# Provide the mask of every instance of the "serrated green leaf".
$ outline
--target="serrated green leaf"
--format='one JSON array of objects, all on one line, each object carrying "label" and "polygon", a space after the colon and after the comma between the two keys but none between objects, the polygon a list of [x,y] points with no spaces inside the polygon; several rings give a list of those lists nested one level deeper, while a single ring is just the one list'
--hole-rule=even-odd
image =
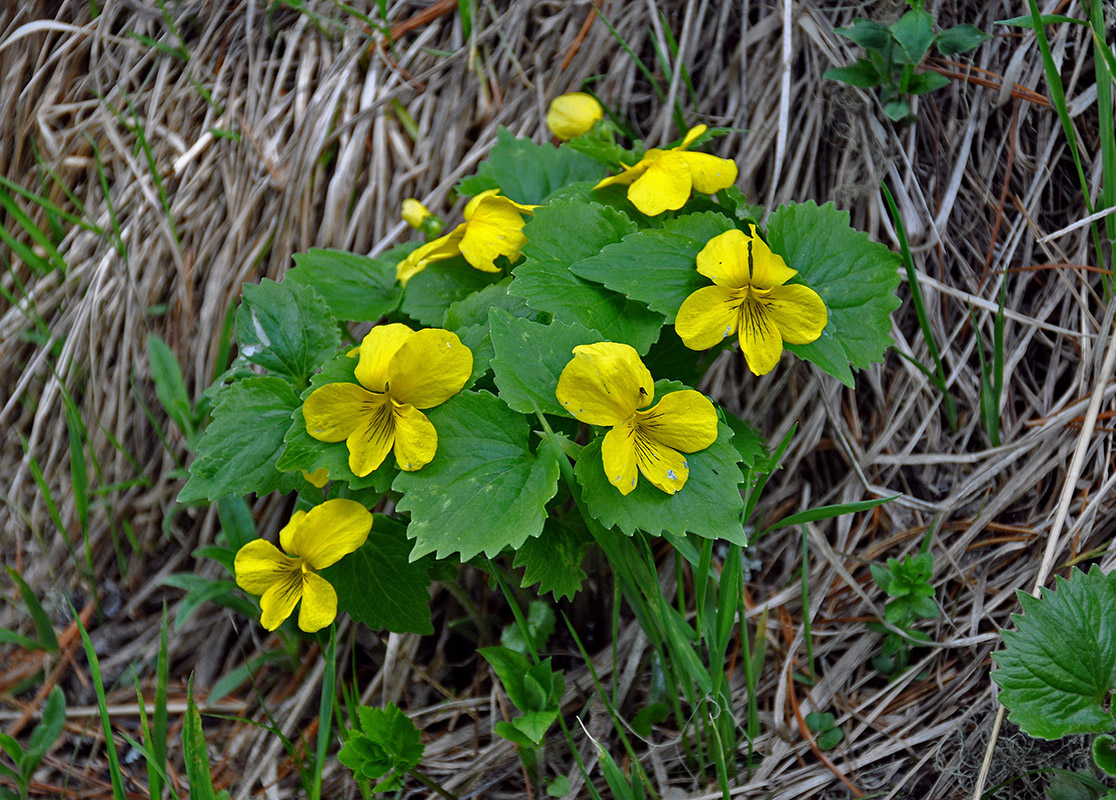
[{"label": "serrated green leaf", "polygon": [[890,26],[891,35],[899,45],[907,63],[916,65],[922,60],[934,40],[934,17],[927,12],[919,10],[911,10]]},{"label": "serrated green leaf", "polygon": [[666,221],[661,229],[637,231],[624,237],[620,242],[604,246],[598,255],[573,263],[570,268],[576,274],[643,303],[666,318],[666,322],[672,324],[679,307],[690,294],[710,283],[696,269],[696,257],[709,240],[736,227],[729,218],[719,213],[705,212],[682,216]]},{"label": "serrated green leaf", "polygon": [[[688,532],[710,539],[725,539],[736,544],[747,545],[747,539],[740,521],[743,505],[740,488],[743,477],[739,468],[740,454],[731,443],[732,431],[723,423],[718,423],[718,439],[705,450],[685,455],[690,471],[686,485],[674,495],[669,495],[655,487],[644,477],[640,475],[636,489],[624,496],[606,478],[601,453],[602,436],[586,445],[577,461],[575,472],[583,491],[583,499],[590,514],[607,527],[615,526],[628,535],[639,529],[656,536],[666,529],[677,534]],[[655,384],[655,403],[671,392],[686,389],[682,384],[661,381]]]},{"label": "serrated green leaf", "polygon": [[401,312],[425,327],[442,327],[447,310],[455,303],[482,289],[503,279],[503,274],[486,272],[472,268],[461,256],[452,259],[431,264],[410,279],[403,293]]},{"label": "serrated green leaf", "polygon": [[426,413],[438,433],[438,451],[433,461],[417,473],[400,472],[392,487],[403,494],[396,507],[413,515],[407,534],[416,540],[411,560],[434,551],[441,558],[458,551],[463,562],[482,552],[492,558],[507,546],[515,549],[542,531],[546,504],[557,491],[558,465],[551,448],[542,448],[538,457],[528,449],[530,429],[526,418],[508,408],[501,400],[486,392],[464,392]]},{"label": "serrated green leaf", "polygon": [[577,323],[600,333],[604,339],[627,343],[644,355],[658,337],[663,316],[649,310],[643,304],[576,276],[570,269],[572,264],[597,255],[603,247],[616,242],[636,230],[635,224],[621,212],[595,203],[562,202],[538,209],[523,229],[528,240],[523,249],[525,260],[514,269],[515,279],[509,289],[510,293],[524,298],[532,308],[553,314],[555,318],[568,323]]},{"label": "serrated green leaf", "polygon": [[476,175],[462,180],[456,188],[461,195],[473,196],[486,189],[499,188],[502,194],[519,203],[539,204],[558,188],[577,181],[599,180],[605,176],[605,167],[594,159],[568,147],[556,148],[548,143],[536,144],[529,139],[516,137],[508,130],[501,127],[497,134],[498,142],[491,150],[487,160],[480,165]]},{"label": "serrated green leaf", "polygon": [[296,267],[286,274],[284,283],[308,286],[320,295],[336,319],[346,321],[376,321],[397,308],[401,295],[401,288],[395,279],[395,265],[419,244],[409,243],[393,249],[376,259],[348,252],[326,249],[312,249],[306,253],[293,254]]},{"label": "serrated green leaf", "polygon": [[587,576],[581,567],[588,542],[570,522],[547,517],[542,535],[527,540],[517,549],[513,566],[524,569],[522,584],[524,588],[538,583],[537,594],[552,593],[555,599],[565,597],[572,600]]},{"label": "serrated green leaf", "polygon": [[1070,580],[1057,578],[1055,590],[1043,589],[1041,599],[1019,593],[1024,614],[1012,616],[1018,630],[1002,632],[1005,648],[992,656],[999,668],[992,672],[992,679],[1001,687],[1000,700],[1010,713],[1009,718],[1030,736],[1050,740],[1077,733],[1106,733],[1116,729],[1116,718],[1107,706],[1107,696],[1116,686],[1116,620],[1111,612],[1116,605],[1116,584],[1095,565],[1088,574],[1074,568]]},{"label": "serrated green leaf", "polygon": [[600,334],[579,324],[568,324],[556,319],[549,325],[541,325],[525,319],[514,318],[499,309],[494,309],[490,315],[490,331],[495,354],[492,363],[500,398],[512,409],[527,414],[534,414],[536,410],[544,413],[566,416],[566,412],[554,395],[562,371],[573,358],[572,350],[576,346],[600,341]]},{"label": "serrated green leaf", "polygon": [[341,344],[336,322],[324,300],[310,287],[298,284],[277,283],[265,278],[259,285],[246,284],[243,288],[243,301],[236,314],[235,331],[241,354],[249,360],[286,379],[301,391],[312,372],[326,359],[333,355]]},{"label": "serrated green leaf", "polygon": [[749,469],[755,468],[760,459],[766,457],[767,453],[764,439],[752,424],[727,411],[725,411],[725,422],[733,432],[732,444],[740,455],[743,467]]},{"label": "serrated green leaf", "polygon": [[339,761],[353,771],[358,780],[374,781],[382,777],[388,776],[372,788],[373,792],[395,791],[402,787],[406,774],[421,762],[425,747],[421,742],[421,735],[410,718],[390,701],[385,709],[361,707],[356,711],[361,728],[349,731],[344,745],[338,755]]},{"label": "serrated green leaf", "polygon": [[944,56],[949,56],[972,49],[991,38],[991,35],[970,24],[962,24],[941,31],[934,40],[937,50]]},{"label": "serrated green leaf", "polygon": [[284,437],[290,427],[292,415],[299,406],[299,400],[289,383],[277,377],[266,376],[244,379],[221,392],[212,420],[198,444],[198,455],[190,468],[190,477],[178,497],[179,504],[215,499],[228,495],[255,493],[262,496],[273,491],[290,491],[302,480],[301,475],[280,472],[275,465],[284,445]]},{"label": "serrated green leaf", "polygon": [[429,565],[428,561],[408,562],[411,545],[407,539],[405,526],[387,516],[375,515],[371,531],[364,545],[332,566],[321,571],[321,575],[332,584],[338,595],[338,607],[373,630],[385,629],[397,633],[430,634],[434,632],[430,619],[429,604]]},{"label": "serrated green leaf", "polygon": [[879,86],[884,81],[874,64],[866,59],[860,59],[851,65],[829,69],[823,75],[823,79],[840,81],[859,88],[869,89]]},{"label": "serrated green leaf", "polygon": [[[498,283],[486,287],[452,304],[446,312],[443,327],[457,333],[462,342],[473,354],[473,370],[471,381],[476,380],[490,369],[490,362],[495,353],[490,334],[488,317],[490,309],[500,309],[514,317],[538,321],[550,315],[531,309],[522,298],[508,294],[507,290],[512,280],[510,275]],[[466,384],[467,389],[471,384]]]},{"label": "serrated green leaf", "polygon": [[767,232],[771,249],[782,256],[789,267],[798,271],[798,278],[820,295],[828,310],[828,323],[818,341],[805,345],[784,345],[800,357],[814,363],[849,386],[853,386],[851,368],[862,369],[881,360],[886,349],[892,344],[890,314],[901,303],[894,293],[899,281],[897,255],[850,226],[848,212],[837,211],[831,202],[821,207],[811,202],[781,206],[770,217]]}]

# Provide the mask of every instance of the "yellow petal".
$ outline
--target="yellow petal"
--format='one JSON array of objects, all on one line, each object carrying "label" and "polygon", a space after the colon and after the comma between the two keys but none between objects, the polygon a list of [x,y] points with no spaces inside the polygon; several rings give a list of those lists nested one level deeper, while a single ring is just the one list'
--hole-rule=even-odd
[{"label": "yellow petal", "polygon": [[499,194],[499,189],[491,189],[483,191],[472,198],[463,210],[463,217],[466,222],[470,222],[479,207],[483,204],[497,203],[501,205],[513,208],[522,213],[532,214],[534,209],[539,207],[538,205],[522,204]]},{"label": "yellow petal", "polygon": [[462,223],[449,233],[424,244],[414,250],[403,260],[397,264],[397,279],[404,287],[414,275],[425,269],[428,264],[435,262],[452,258],[460,254],[460,242],[465,232],[465,223]]},{"label": "yellow petal", "polygon": [[305,510],[296,510],[286,525],[280,531],[280,545],[286,553],[290,554],[297,555],[296,551],[292,548],[292,539],[296,530],[300,527],[307,513]]},{"label": "yellow petal", "polygon": [[721,287],[742,288],[750,284],[751,280],[748,257],[748,245],[754,240],[738,229],[731,229],[710,239],[696,257],[697,271]]},{"label": "yellow petal", "polygon": [[337,594],[331,584],[320,576],[312,572],[306,572],[303,576],[302,599],[298,620],[299,628],[308,633],[313,633],[331,624],[337,616]]},{"label": "yellow petal", "polygon": [[347,438],[346,442],[349,452],[348,464],[353,473],[360,478],[379,468],[391,449],[394,439],[394,423],[391,410],[392,404],[389,395],[371,395],[376,401],[367,405],[367,412],[360,418],[360,423]]},{"label": "yellow petal", "polygon": [[416,334],[408,325],[397,323],[374,326],[361,342],[359,361],[355,371],[356,377],[364,387],[373,392],[384,392],[388,377],[388,365],[393,357],[407,340]]},{"label": "yellow petal", "polygon": [[417,471],[430,462],[435,456],[438,442],[436,429],[426,416],[412,405],[396,405],[394,409],[394,417],[396,429],[394,447],[396,462],[400,469],[406,471]]},{"label": "yellow petal", "polygon": [[731,186],[735,183],[738,175],[738,168],[734,161],[703,153],[684,153],[682,155],[690,169],[693,187],[696,191],[711,194]]},{"label": "yellow petal", "polygon": [[673,494],[683,488],[688,478],[689,471],[687,461],[682,454],[647,435],[637,423],[634,439],[635,451],[639,471],[655,486],[668,494]]},{"label": "yellow petal", "polygon": [[579,345],[573,349],[574,357],[565,367],[559,378],[555,394],[559,402],[578,420],[594,425],[615,426],[627,421],[637,409],[650,403],[653,398],[653,378],[633,348],[622,343],[603,342],[590,345]]},{"label": "yellow petal", "polygon": [[678,146],[678,150],[685,150],[701,135],[707,130],[707,126],[703,124],[699,124],[689,129],[680,145]]},{"label": "yellow petal", "polygon": [[754,287],[761,289],[770,289],[785,283],[798,273],[794,270],[788,267],[782,257],[770,250],[769,246],[755,232],[754,226],[749,226],[754,236],[749,237],[752,243],[751,256],[751,277],[750,284]]},{"label": "yellow petal", "polygon": [[332,565],[346,555],[359,549],[365,542],[373,524],[373,516],[362,504],[350,499],[336,498],[324,502],[309,510],[292,536],[290,552],[301,557],[308,566],[314,569],[323,569]]},{"label": "yellow petal", "polygon": [[518,259],[520,251],[527,240],[521,229],[524,224],[519,205],[504,197],[490,197],[482,200],[475,208],[468,223],[461,244],[461,252],[470,265],[479,270],[489,272],[498,272],[500,268],[495,265],[495,260],[502,255],[512,262]]},{"label": "yellow petal", "polygon": [[425,329],[416,333],[398,350],[388,367],[387,381],[388,393],[398,404],[410,404],[419,409],[427,409],[441,404],[461,390],[472,373],[473,355],[454,333],[441,329]]},{"label": "yellow petal", "polygon": [[690,196],[692,183],[689,166],[681,154],[674,151],[663,151],[661,156],[650,165],[644,174],[633,183],[627,193],[627,197],[639,211],[649,216],[655,216],[667,210],[676,210],[682,208]]},{"label": "yellow petal", "polygon": [[261,624],[265,629],[272,631],[279,627],[285,619],[289,617],[302,594],[303,578],[301,567],[285,575],[283,579],[273,584],[265,591],[260,600],[262,612]]},{"label": "yellow petal", "polygon": [[589,94],[581,92],[574,92],[558,96],[551,101],[546,116],[546,125],[557,138],[567,140],[587,133],[604,115],[603,109],[598,101]]},{"label": "yellow petal", "polygon": [[778,362],[782,352],[782,339],[767,304],[760,300],[749,298],[742,304],[738,336],[749,369],[756,375],[763,375],[771,371]]},{"label": "yellow petal", "polygon": [[[646,156],[631,167],[621,164],[622,172],[613,176],[607,177],[598,182],[593,188],[597,189],[612,185],[629,185],[645,173],[654,160]],[[652,150],[647,154],[662,152],[660,151]]]},{"label": "yellow petal", "polygon": [[678,311],[675,322],[675,329],[685,346],[694,350],[704,350],[715,346],[735,332],[738,320],[742,291],[719,286],[709,286],[698,290],[687,297]]},{"label": "yellow petal", "polygon": [[330,442],[343,441],[364,424],[372,408],[379,404],[378,396],[356,384],[348,383],[333,383],[317,388],[303,403],[303,413],[308,434],[319,441]]},{"label": "yellow petal", "polygon": [[693,453],[710,446],[717,438],[717,414],[710,400],[695,390],[683,390],[667,394],[654,408],[636,412],[635,421],[640,432],[666,446],[687,453]]},{"label": "yellow petal", "polygon": [[807,344],[816,340],[821,334],[827,323],[827,310],[819,295],[813,290],[803,285],[792,284],[777,287],[771,291],[768,307],[784,341],[793,344]]},{"label": "yellow petal", "polygon": [[328,471],[325,467],[317,469],[312,473],[302,469],[302,474],[305,480],[315,487],[320,489],[325,487],[329,480]]},{"label": "yellow petal", "polygon": [[627,495],[636,488],[638,478],[637,461],[634,440],[635,430],[631,419],[612,428],[606,433],[602,443],[602,457],[604,469],[609,482],[617,488],[623,495]]},{"label": "yellow petal", "polygon": [[239,548],[234,561],[234,569],[237,586],[254,595],[262,595],[272,586],[283,581],[291,574],[299,571],[298,559],[291,558],[283,553],[271,543],[263,539],[256,539]]}]

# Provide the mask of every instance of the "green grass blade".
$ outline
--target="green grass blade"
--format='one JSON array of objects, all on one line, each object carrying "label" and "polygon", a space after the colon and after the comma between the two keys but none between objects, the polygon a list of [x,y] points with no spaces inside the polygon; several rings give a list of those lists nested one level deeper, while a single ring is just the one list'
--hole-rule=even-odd
[{"label": "green grass blade", "polygon": [[89,481],[85,458],[85,428],[78,410],[69,392],[63,392],[63,399],[65,410],[65,418],[69,441],[71,485],[75,507],[83,535],[88,530]]},{"label": "green grass blade", "polygon": [[165,782],[165,775],[167,764],[167,690],[169,679],[169,665],[166,606],[164,602],[162,612],[159,647],[156,665],[156,687],[150,743],[151,756],[148,760],[149,784],[151,788],[151,796],[157,800],[160,796],[162,787]]},{"label": "green grass blade", "polygon": [[773,530],[831,518],[846,514],[869,510],[898,498],[902,494],[898,494],[888,497],[850,503],[828,505],[802,511],[784,518],[764,529],[761,535],[765,534]]},{"label": "green grass blade", "polygon": [[150,368],[157,395],[167,414],[189,442],[195,434],[192,407],[180,366],[173,352],[164,340],[152,332],[147,338],[147,348]]},{"label": "green grass blade", "polygon": [[661,105],[666,103],[666,95],[651,71],[636,54],[596,4],[593,5],[594,10],[624,51],[633,61],[638,69],[648,81]]},{"label": "green grass blade", "polygon": [[17,587],[35,627],[39,646],[50,652],[57,652],[59,648],[58,642],[49,618],[32,589],[22,577],[13,567],[7,566],[6,570]]},{"label": "green grass blade", "polygon": [[[81,217],[68,213],[46,198],[28,190],[0,174],[0,186],[14,194],[18,195],[44,209],[47,213],[59,217],[72,224],[99,235],[103,233],[102,229],[90,223]],[[48,171],[49,176],[56,181],[60,181],[54,173]],[[70,197],[71,201],[75,202],[75,207],[81,208],[80,204],[76,202],[76,198]]]},{"label": "green grass blade", "polygon": [[0,207],[7,211],[19,226],[27,233],[28,237],[41,247],[47,254],[50,266],[66,274],[66,265],[64,259],[51,240],[22,210],[7,191],[0,190]]},{"label": "green grass blade", "polygon": [[92,643],[76,609],[71,604],[70,609],[79,630],[96,695],[99,712],[103,730],[112,790],[113,800],[127,800],[119,759],[115,744],[99,662]]},{"label": "green grass blade", "polygon": [[329,745],[332,725],[335,696],[337,645],[337,637],[336,624],[329,627],[329,638],[326,650],[324,674],[322,679],[320,707],[312,790],[310,794],[312,800],[320,800],[322,788],[322,776]]},{"label": "green grass blade", "polygon": [[934,361],[939,382],[937,386],[943,395],[944,408],[951,431],[956,432],[958,428],[958,419],[955,399],[948,390],[946,382],[946,375],[935,336],[929,322],[921,287],[911,254],[904,226],[896,204],[885,183],[881,183],[881,188],[896,230],[900,245],[901,255],[907,275],[913,304],[923,337]]},{"label": "green grass blade", "polygon": [[801,525],[801,531],[802,535],[801,588],[803,623],[803,631],[806,650],[806,660],[807,674],[812,686],[816,681],[814,666],[813,648],[810,613],[809,570],[808,553],[809,555],[808,537],[805,525]]},{"label": "green grass blade", "polygon": [[772,457],[771,461],[773,465],[772,472],[761,474],[746,498],[745,509],[742,515],[742,521],[745,526],[752,516],[768,480],[773,472],[778,469],[784,454],[797,429],[797,421],[790,428]]},{"label": "green grass blade", "polygon": [[194,701],[193,686],[193,674],[191,673],[188,683],[188,705],[183,724],[182,737],[184,758],[190,789],[190,800],[216,800],[216,796],[213,788],[206,743],[202,727],[200,714]]},{"label": "green grass blade", "polygon": [[[1094,0],[1089,4],[1090,16],[1090,31],[1093,42],[1094,62],[1098,93],[1097,101],[1098,123],[1102,161],[1102,181],[1099,199],[1099,209],[1116,207],[1116,121],[1113,116],[1112,85],[1116,77],[1116,58],[1105,41],[1105,14],[1101,0]],[[1105,217],[1105,232],[1111,246],[1116,240],[1116,214]]]}]

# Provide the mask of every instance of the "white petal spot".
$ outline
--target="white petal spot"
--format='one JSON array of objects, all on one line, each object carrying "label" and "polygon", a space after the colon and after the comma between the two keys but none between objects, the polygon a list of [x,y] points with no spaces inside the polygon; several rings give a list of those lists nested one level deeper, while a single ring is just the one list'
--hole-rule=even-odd
[{"label": "white petal spot", "polygon": [[677,479],[677,477],[673,469],[668,469],[666,474],[669,480],[673,481]]}]

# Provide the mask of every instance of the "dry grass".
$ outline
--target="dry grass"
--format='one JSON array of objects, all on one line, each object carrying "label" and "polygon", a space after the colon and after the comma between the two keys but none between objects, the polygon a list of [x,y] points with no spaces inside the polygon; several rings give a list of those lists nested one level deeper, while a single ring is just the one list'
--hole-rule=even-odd
[{"label": "dry grass", "polygon": [[[900,204],[962,422],[957,433],[947,429],[938,392],[898,354],[860,376],[855,393],[798,362],[757,381],[730,357],[711,370],[708,390],[778,439],[797,421],[800,428],[766,500],[772,517],[811,505],[904,493],[880,511],[811,528],[811,609],[820,682],[808,692],[788,678],[803,652],[799,537],[776,533],[759,542],[752,620],[769,608],[769,657],[760,686],[762,765],[735,790],[743,797],[841,797],[849,792],[807,747],[790,707],[833,709],[847,732],[833,766],[861,790],[891,797],[962,797],[971,791],[996,710],[988,657],[1022,590],[1082,554],[1112,565],[1114,467],[1111,375],[1100,378],[1116,305],[1092,270],[1085,228],[1049,237],[1085,215],[1056,115],[1026,90],[1046,91],[1034,38],[999,29],[970,65],[934,64],[955,76],[947,89],[920,101],[918,125],[900,129],[884,121],[871,95],[820,80],[825,68],[850,62],[856,50],[830,30],[856,16],[845,4],[611,0],[603,5],[612,24],[653,69],[669,22],[697,93],[692,109],[682,80],[662,81],[694,120],[743,129],[717,142],[717,153],[737,159],[742,190],[756,201],[835,200],[875,239],[897,245],[877,185],[886,176]],[[596,75],[595,89],[653,143],[674,138],[668,111],[598,19],[587,3],[478,0],[473,37],[464,42],[456,11],[405,25],[426,4],[389,2],[400,43],[390,54],[354,20],[321,29],[307,13],[245,0],[168,3],[181,43],[157,6],[137,0],[106,0],[93,20],[88,0],[10,4],[0,11],[1,174],[104,229],[103,235],[66,223],[59,248],[68,270],[36,274],[4,245],[1,284],[19,303],[0,302],[1,552],[55,608],[88,604],[90,587],[81,573],[87,543],[104,616],[91,620],[122,731],[135,732],[129,667],[153,659],[161,604],[178,600],[160,581],[179,570],[218,574],[189,555],[216,535],[214,511],[174,507],[186,450],[156,402],[143,342],[152,331],[172,344],[195,396],[212,379],[223,320],[244,282],[283,275],[292,253],[319,246],[378,253],[406,235],[396,210],[407,195],[449,214],[448,190],[483,158],[499,126],[542,139],[545,102]],[[403,704],[428,733],[425,771],[461,796],[524,796],[513,748],[490,733],[501,712],[489,679],[447,624],[460,612],[446,592],[432,601],[440,636],[342,637],[358,654],[365,699]],[[913,551],[935,517],[936,588],[944,612],[919,663],[930,677],[884,684],[868,663],[881,643],[859,620],[880,613],[883,599],[868,579],[866,562]],[[40,669],[68,689],[72,742],[50,758],[44,794],[106,792],[88,682],[71,625],[61,660],[0,649],[0,720],[12,731],[34,702],[23,680]],[[171,636],[176,700],[191,669],[202,688],[273,644],[257,627],[209,605]],[[244,723],[212,723],[216,779],[237,797],[293,797],[299,785],[276,737]],[[259,721],[265,704],[286,735],[313,732],[321,660],[309,651],[294,674],[270,667],[221,707]],[[1053,37],[1078,130],[1088,153],[1098,152],[1094,79],[1083,31],[1062,25]],[[1000,284],[1007,290],[1002,446],[991,450],[979,423],[978,347],[989,348]],[[70,481],[64,395],[71,394],[85,422],[100,488],[83,542]],[[602,638],[595,664],[631,716],[647,689],[637,666],[648,644],[630,623],[621,631],[619,664]],[[684,770],[679,747],[644,747],[647,769],[671,797],[718,797]],[[992,782],[1047,764],[1076,764],[1077,753],[1037,748],[1007,736],[992,764]],[[941,24],[969,21],[985,29],[1020,9],[1001,2],[932,4]],[[909,302],[893,317],[896,350],[930,361]],[[565,710],[581,709],[592,692],[584,665],[571,658]],[[267,498],[254,504],[261,530],[275,529],[283,504]],[[351,782],[336,763],[326,770],[329,796],[354,796]],[[43,474],[65,530],[59,532],[33,476],[31,456]],[[552,769],[582,780],[560,744],[546,754]],[[160,53],[131,37],[134,32],[186,50],[189,60]],[[591,709],[584,724],[601,742],[611,742],[607,718]],[[0,607],[0,626],[24,624],[15,603]],[[1082,423],[1093,396],[1102,401],[1095,433]],[[864,12],[892,19],[904,4],[888,1]],[[307,4],[324,17],[344,18],[334,3]],[[1099,160],[1085,164],[1093,186],[1099,185]],[[240,132],[239,141],[213,136],[213,128]],[[137,124],[150,148],[154,171],[138,141]],[[44,230],[42,209],[21,203]],[[1012,797],[1042,796],[1016,784]],[[1080,443],[1080,470],[1067,468]]]}]

